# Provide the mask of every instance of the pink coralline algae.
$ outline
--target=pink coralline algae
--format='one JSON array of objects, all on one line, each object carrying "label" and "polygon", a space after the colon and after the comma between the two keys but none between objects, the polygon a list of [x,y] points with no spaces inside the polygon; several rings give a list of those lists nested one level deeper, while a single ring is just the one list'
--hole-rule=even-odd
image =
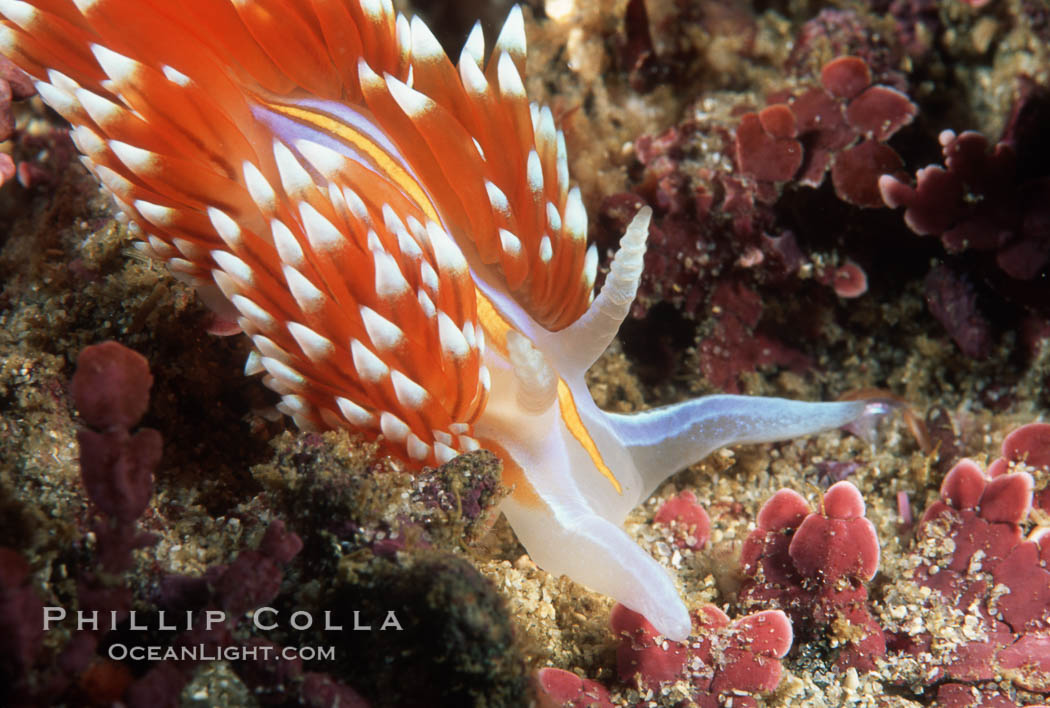
[{"label": "pink coralline algae", "polygon": [[821,282],[831,286],[838,296],[845,299],[857,298],[866,293],[868,289],[868,282],[866,273],[857,263],[847,259],[842,265],[832,270],[826,270],[818,276]]},{"label": "pink coralline algae", "polygon": [[[126,571],[132,564],[131,550],[152,545],[154,539],[136,531],[136,520],[145,512],[153,492],[153,472],[160,460],[163,446],[160,432],[146,427],[131,433],[149,406],[149,391],[153,382],[148,363],[143,356],[112,340],[87,347],[80,353],[71,385],[72,397],[82,420],[90,427],[77,430],[82,482],[89,498],[100,514],[94,523],[100,562],[108,572]],[[86,581],[89,587],[94,582],[93,578]]]},{"label": "pink coralline algae", "polygon": [[302,542],[296,534],[286,531],[283,522],[277,520],[269,526],[257,550],[242,550],[230,564],[215,566],[209,569],[206,578],[216,601],[230,616],[238,617],[255,608],[268,605],[278,594],[283,576],[280,566],[292,560],[302,548]]},{"label": "pink coralline algae", "polygon": [[892,208],[904,207],[904,221],[915,234],[938,236],[949,254],[972,250],[992,253],[1000,270],[1014,280],[1030,280],[1043,271],[1050,259],[1050,176],[1042,131],[1050,111],[1050,91],[1027,82],[1022,84],[1022,93],[1001,140],[992,147],[986,137],[974,131],[956,132],[944,130],[939,137],[945,165],[931,165],[917,171],[913,187],[892,174],[879,178],[879,188],[885,204]]},{"label": "pink coralline algae", "polygon": [[[612,610],[610,621],[612,631],[619,639],[617,651],[617,675],[621,683],[640,691],[642,700],[637,706],[652,705],[648,700],[658,695],[706,708],[718,708],[729,705],[739,708],[752,708],[758,705],[756,696],[774,691],[780,683],[783,671],[781,660],[791,649],[793,638],[792,623],[781,610],[760,611],[732,620],[715,605],[707,604],[692,612],[694,632],[685,642],[668,641],[641,615],[618,603]],[[534,682],[543,707],[588,708],[612,708],[610,691],[600,683],[561,669],[545,668],[536,673]],[[678,498],[681,503],[692,504],[688,498]]]},{"label": "pink coralline algae", "polygon": [[1012,432],[1005,438],[1002,448],[1003,459],[1008,462],[1022,462],[1032,467],[1040,468],[1050,466],[1050,424],[1040,423],[1033,423],[1024,426]]},{"label": "pink coralline algae", "polygon": [[761,181],[785,181],[793,177],[802,163],[803,151],[801,143],[797,140],[798,130],[796,117],[789,107],[782,103],[764,108],[760,112],[743,114],[736,132],[736,158],[741,171]]},{"label": "pink coralline algae", "polygon": [[[18,552],[10,548],[0,547],[0,682],[6,687],[17,686],[27,670],[31,667],[42,642],[43,634],[41,624],[35,619],[42,616],[43,604],[32,588],[30,567]],[[0,689],[0,700],[6,695],[7,689]]]},{"label": "pink coralline algae", "polygon": [[[15,135],[15,119],[13,110],[12,101],[25,99],[36,93],[31,78],[5,57],[0,56],[0,142],[7,141]],[[19,172],[10,154],[0,151],[0,185],[11,179]]]},{"label": "pink coralline algae", "polygon": [[149,406],[149,391],[153,382],[148,363],[143,356],[113,341],[107,341],[84,349],[78,357],[76,371],[72,380],[71,389],[75,404],[83,420],[90,426],[100,429],[132,428],[142,417]]},{"label": "pink coralline algae", "polygon": [[991,326],[979,308],[976,292],[965,274],[945,264],[940,264],[930,270],[924,280],[925,300],[930,313],[940,322],[962,353],[974,359],[985,359],[989,354],[994,342]]},{"label": "pink coralline algae", "polygon": [[885,8],[893,19],[893,27],[897,44],[914,60],[921,61],[925,59],[925,55],[936,45],[936,39],[943,34],[944,26],[939,9],[938,0],[869,0],[869,6]]},{"label": "pink coralline algae", "polygon": [[707,381],[722,390],[731,393],[739,392],[738,380],[741,373],[772,365],[776,365],[798,372],[805,370],[811,363],[806,355],[784,344],[774,337],[757,330],[764,307],[758,293],[739,282],[735,283],[727,280],[718,284],[711,298],[711,305],[714,322],[713,331],[700,344],[698,349],[701,369]]},{"label": "pink coralline algae", "polygon": [[[947,683],[938,686],[933,708],[1022,708],[1021,706],[996,689],[989,687],[983,688],[966,684],[956,683]],[[1048,708],[1044,705],[1030,705],[1025,708]]]},{"label": "pink coralline algae", "polygon": [[542,708],[614,708],[608,690],[598,682],[580,677],[576,674],[566,670],[548,667],[538,671],[536,675],[536,689]]},{"label": "pink coralline algae", "polygon": [[790,616],[799,634],[807,638],[819,638],[831,629],[844,638],[835,665],[841,669],[852,667],[862,670],[874,669],[874,659],[885,654],[885,639],[881,628],[869,610],[866,584],[878,571],[879,545],[873,524],[866,518],[863,498],[852,483],[845,481],[832,485],[825,493],[819,510],[814,511],[800,494],[788,489],[781,489],[762,506],[757,517],[757,528],[745,540],[740,564],[746,578],[738,599],[744,607],[779,607]]},{"label": "pink coralline algae", "polygon": [[710,538],[711,521],[707,513],[700,504],[692,491],[685,490],[662,504],[654,517],[654,524],[664,525],[671,530],[675,546],[681,549],[700,550],[706,545]]},{"label": "pink coralline algae", "polygon": [[[153,471],[160,459],[161,439],[157,430],[141,429],[133,435],[129,429],[136,425],[147,409],[152,378],[145,358],[114,341],[84,348],[79,357],[71,388],[73,399],[83,421],[92,428],[78,431],[82,483],[92,506],[95,567],[83,568],[75,574],[77,606],[82,612],[96,611],[123,623],[132,607],[134,593],[124,577],[134,564],[133,550],[153,546],[156,537],[140,531],[137,521],[147,508],[152,493]],[[106,631],[87,628],[77,630],[66,645],[49,658],[55,647],[40,647],[38,631],[44,604],[24,582],[26,566],[5,549],[0,550],[0,606],[0,624],[6,624],[15,644],[13,648],[0,645],[0,666],[13,660],[23,670],[0,688],[0,703],[15,705],[43,705],[59,702],[75,704],[109,703],[120,700],[134,683],[132,673],[121,663],[103,658],[97,650]],[[14,602],[28,612],[20,617],[9,612]]]},{"label": "pink coralline algae", "polygon": [[908,649],[931,668],[930,680],[980,681],[1005,676],[1022,689],[1050,693],[1050,528],[1036,528],[1026,539],[1022,533],[1033,504],[1033,471],[1050,467],[1050,424],[1030,424],[1015,431],[1004,440],[1001,457],[984,470],[973,460],[961,459],[943,480],[940,499],[928,508],[920,525],[915,582],[937,594],[936,603],[957,614],[958,636],[936,637],[925,631],[910,637]]},{"label": "pink coralline algae", "polygon": [[[915,22],[926,24],[930,14],[937,20],[936,6],[929,12],[929,6],[938,0],[894,0],[888,9],[889,0],[868,0],[848,8],[826,7],[804,22],[796,34],[795,43],[785,63],[786,68],[797,74],[827,57],[854,56],[863,60],[880,78],[880,82],[902,90],[908,81],[899,68],[905,65],[905,54],[921,53],[929,40],[916,42]],[[894,17],[894,32],[888,32],[887,23],[877,15],[888,10]],[[867,5],[875,12],[864,12],[858,5]],[[927,33],[919,30],[920,36]]]},{"label": "pink coralline algae", "polygon": [[733,707],[758,706],[753,694],[772,692],[779,684],[782,673],[781,659],[790,650],[793,639],[791,623],[783,612],[776,610],[762,611],[731,621],[729,617],[714,605],[706,605],[693,612],[694,635],[684,643],[664,640],[643,617],[621,605],[617,605],[611,614],[612,630],[621,637],[617,653],[618,674],[622,681],[633,683],[642,691],[658,691],[670,684],[682,682],[689,686],[690,697],[700,708],[715,708],[725,705],[725,696],[732,696]]},{"label": "pink coralline algae", "polygon": [[152,473],[161,456],[162,443],[160,433],[147,427],[132,434],[130,430],[146,412],[153,381],[146,358],[114,341],[86,347],[79,356],[71,387],[73,398],[82,419],[94,429],[81,429],[78,433],[82,479],[90,497],[102,512],[122,523],[129,523],[142,514],[152,494]]},{"label": "pink coralline algae", "polygon": [[[631,315],[639,320],[625,329],[625,350],[656,373],[674,370],[663,342],[691,328],[686,338],[696,338],[701,368],[707,383],[718,390],[738,392],[741,374],[775,366],[802,373],[813,365],[803,349],[822,336],[820,322],[835,316],[836,303],[868,292],[870,267],[882,257],[870,239],[854,237],[857,229],[849,219],[862,208],[884,206],[877,188],[878,177],[887,172],[902,173],[903,162],[887,141],[916,116],[917,108],[903,92],[884,83],[886,71],[875,76],[867,61],[853,55],[827,62],[819,78],[801,82],[801,88],[776,90],[767,97],[765,106],[735,117],[710,113],[702,107],[662,134],[638,137],[633,146],[640,166],[632,192],[607,197],[599,216],[599,245],[611,246],[634,211],[646,202],[655,209],[644,273]],[[799,316],[768,305],[803,301],[811,305]],[[826,297],[814,283],[826,286],[840,299]],[[821,187],[829,170],[832,184],[827,189],[800,189]],[[668,325],[668,312],[679,318]]]},{"label": "pink coralline algae", "polygon": [[5,57],[0,56],[0,143],[6,143],[0,153],[0,185],[6,184],[17,177],[17,183],[25,189],[54,184],[55,175],[64,169],[74,158],[76,154],[67,128],[55,125],[48,127],[41,122],[36,125],[32,131],[22,129],[16,119],[14,102],[28,99],[37,93],[31,78]]},{"label": "pink coralline algae", "polygon": [[741,173],[761,182],[781,182],[793,179],[804,185],[818,187],[830,167],[833,186],[839,199],[864,208],[883,206],[878,189],[879,176],[897,171],[904,167],[900,157],[885,142],[917,115],[917,107],[906,95],[888,86],[873,84],[869,66],[859,57],[845,56],[829,62],[821,70],[821,84],[796,95],[777,93],[767,99],[768,105],[756,113],[743,114],[735,136],[736,160]]}]

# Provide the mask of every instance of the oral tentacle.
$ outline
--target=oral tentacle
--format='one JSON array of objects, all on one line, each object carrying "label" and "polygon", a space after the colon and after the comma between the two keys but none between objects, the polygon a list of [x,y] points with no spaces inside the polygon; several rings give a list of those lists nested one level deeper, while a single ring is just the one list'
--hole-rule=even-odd
[{"label": "oral tentacle", "polygon": [[889,413],[889,406],[882,401],[806,402],[780,398],[731,395],[712,395],[633,414],[607,414],[608,420],[629,452],[643,480],[642,499],[648,497],[668,476],[702,459],[719,448],[730,445],[774,442],[813,434],[841,427],[866,416]]},{"label": "oral tentacle", "polygon": [[[676,641],[684,641],[692,630],[689,614],[667,570],[645,551],[619,526],[597,514],[584,503],[572,503],[563,493],[558,493],[555,508],[527,506],[511,498],[504,502],[503,510],[519,539],[539,566],[554,574],[564,574],[593,590],[609,596],[631,609],[642,614],[665,636]],[[538,490],[542,498],[545,490]]]}]

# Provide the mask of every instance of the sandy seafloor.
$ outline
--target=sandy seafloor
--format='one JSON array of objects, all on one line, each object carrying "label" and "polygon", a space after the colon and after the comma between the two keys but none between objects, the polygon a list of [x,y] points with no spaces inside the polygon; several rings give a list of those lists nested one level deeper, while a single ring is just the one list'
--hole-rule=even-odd
[{"label": "sandy seafloor", "polygon": [[[160,541],[140,552],[128,581],[144,607],[164,573],[198,574],[256,544],[267,521],[281,517],[307,544],[285,572],[281,606],[321,610],[345,592],[367,606],[370,594],[391,592],[402,569],[423,586],[469,570],[454,558],[466,559],[495,588],[499,598],[479,621],[492,624],[484,652],[472,643],[405,647],[389,637],[341,638],[342,661],[309,668],[334,674],[380,706],[410,701],[399,692],[418,678],[429,682],[430,705],[527,705],[529,675],[544,665],[572,670],[605,684],[624,705],[676,705],[684,695],[640,696],[616,679],[616,639],[607,627],[612,601],[536,568],[501,518],[487,535],[449,515],[430,518],[429,544],[408,543],[392,560],[377,560],[359,536],[336,537],[330,529],[338,514],[395,523],[413,510],[399,507],[414,481],[350,435],[330,434],[322,440],[296,432],[289,419],[271,414],[276,397],[241,371],[250,346],[246,338],[208,335],[210,315],[193,292],[132,249],[133,237],[114,220],[111,202],[76,160],[59,170],[48,153],[29,156],[55,172],[53,182],[31,190],[7,183],[0,199],[0,542],[24,554],[40,597],[74,607],[75,576],[91,565],[88,504],[79,480],[75,434],[78,424],[68,385],[80,349],[112,338],[148,357],[155,380],[146,425],[161,431],[165,444],[152,502],[140,525]],[[944,608],[915,603],[905,576],[915,528],[900,525],[898,492],[906,492],[917,515],[936,498],[940,481],[958,455],[991,461],[1009,430],[1047,416],[1050,345],[1023,351],[1018,332],[992,319],[993,345],[983,361],[965,356],[926,308],[915,254],[904,253],[905,273],[869,272],[870,291],[856,299],[821,298],[819,337],[790,342],[810,359],[799,371],[769,365],[739,376],[740,392],[826,401],[869,386],[892,391],[924,418],[933,408],[950,418],[954,451],[924,453],[899,415],[883,422],[872,444],[841,430],[791,442],[726,449],[672,477],[629,518],[628,531],[674,571],[691,606],[713,601],[734,618],[738,552],[762,502],[786,486],[816,501],[823,461],[855,462],[850,479],[862,492],[881,544],[880,570],[869,587],[876,616],[886,619],[904,612],[935,627]],[[702,22],[662,32],[679,11],[672,3],[649,3],[654,51],[677,53],[676,71],[692,72],[692,83],[634,89],[621,65],[625,2],[602,2],[583,10],[568,0],[550,0],[547,18],[529,8],[529,95],[575,113],[567,129],[571,166],[595,222],[603,198],[636,187],[639,172],[631,143],[640,134],[659,134],[696,111],[728,116],[737,105],[757,106],[764,92],[811,79],[832,50],[818,46],[806,72],[789,77],[780,70],[799,28],[823,6],[801,1],[728,5],[755,28],[748,47]],[[947,0],[934,10],[943,25],[923,66],[907,58],[894,68],[911,78],[921,112],[935,105],[920,131],[931,142],[942,128],[974,128],[996,138],[1010,106],[1012,77],[1024,73],[1047,84],[1046,34],[1035,36],[1021,0],[995,0],[981,11]],[[891,655],[874,673],[839,675],[830,668],[834,637],[792,649],[779,689],[761,699],[764,705],[930,705],[935,688],[924,681],[922,665]],[[691,339],[675,341],[662,376],[640,375],[636,348],[614,345],[591,371],[589,382],[600,406],[621,412],[642,409],[718,390],[701,374],[697,346],[713,324],[703,305],[686,318]],[[662,501],[684,488],[692,490],[713,519],[712,542],[696,554],[673,554],[651,517]],[[226,663],[205,664],[181,694],[182,705],[252,705],[258,702]],[[370,475],[386,484],[317,504],[346,475]],[[35,98],[20,107],[20,126],[40,134],[56,121]],[[773,304],[770,318],[798,316],[800,302],[780,307],[778,285],[758,284],[756,292]],[[1001,677],[995,684],[1021,706],[1046,701]],[[458,600],[428,608],[454,626],[466,610]],[[785,297],[811,298],[820,286],[795,284]],[[691,17],[719,18],[722,4],[706,2]],[[849,246],[832,244],[813,257],[840,257]],[[870,13],[867,3],[841,2],[833,7]],[[55,652],[66,638],[49,633],[44,648]],[[441,25],[442,39],[466,30],[451,22]],[[725,165],[725,155],[690,158]],[[426,591],[401,596],[426,605]],[[412,634],[419,643],[450,634]],[[474,589],[466,597],[490,597],[490,588]],[[1044,472],[1036,476],[1037,491],[1049,484]],[[1027,528],[1050,520],[1036,513]],[[938,259],[935,239],[927,248]]]}]

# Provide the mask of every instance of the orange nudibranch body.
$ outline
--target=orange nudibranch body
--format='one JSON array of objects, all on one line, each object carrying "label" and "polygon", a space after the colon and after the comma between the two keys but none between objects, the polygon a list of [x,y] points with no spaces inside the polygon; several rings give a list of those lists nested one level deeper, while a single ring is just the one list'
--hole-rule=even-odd
[{"label": "orange nudibranch body", "polygon": [[598,254],[587,242],[587,219],[579,190],[570,184],[565,140],[549,108],[528,102],[522,77],[526,48],[523,14],[513,9],[486,62],[481,26],[474,26],[454,66],[423,22],[395,14],[389,0],[0,0],[0,51],[33,76],[42,99],[69,121],[84,164],[110,193],[147,251],[250,336],[255,348],[245,367],[283,396],[279,407],[304,428],[351,428],[383,441],[389,452],[415,464],[438,464],[483,445],[500,452],[512,491],[503,508],[520,539],[542,568],[569,575],[641,612],[668,637],[682,640],[691,630],[688,614],[666,570],[631,540],[620,526],[627,513],[669,475],[725,444],[779,439],[832,428],[879,409],[871,402],[813,403],[716,395],[633,416],[611,415],[597,409],[584,383],[584,374],[614,337],[637,291],[650,213],[644,208],[630,225],[599,297],[592,295]]}]

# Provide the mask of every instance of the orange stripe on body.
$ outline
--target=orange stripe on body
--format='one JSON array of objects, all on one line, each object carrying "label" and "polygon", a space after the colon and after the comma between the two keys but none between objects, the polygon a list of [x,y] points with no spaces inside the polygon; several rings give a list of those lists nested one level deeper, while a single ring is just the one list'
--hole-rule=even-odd
[{"label": "orange stripe on body", "polygon": [[440,225],[442,221],[429,197],[414,177],[388,153],[368,136],[339,120],[321,112],[302,107],[259,100],[267,109],[322,131],[352,146],[370,158],[380,171],[392,180],[411,200],[415,202],[429,219]]},{"label": "orange stripe on body", "polygon": [[579,415],[571,391],[566,383],[559,377],[557,389],[560,410],[563,421],[573,436],[583,447],[600,473],[607,478],[619,495],[623,493],[621,485],[603,459],[597,447]]},{"label": "orange stripe on body", "polygon": [[[571,434],[584,449],[599,472],[606,477],[616,490],[618,494],[622,494],[622,486],[606,463],[579,415],[572,393],[565,381],[559,375],[557,387],[557,394],[560,414],[563,422]],[[476,287],[478,321],[484,330],[486,339],[503,357],[507,359],[507,332],[513,328],[500,313],[490,299]]]}]

